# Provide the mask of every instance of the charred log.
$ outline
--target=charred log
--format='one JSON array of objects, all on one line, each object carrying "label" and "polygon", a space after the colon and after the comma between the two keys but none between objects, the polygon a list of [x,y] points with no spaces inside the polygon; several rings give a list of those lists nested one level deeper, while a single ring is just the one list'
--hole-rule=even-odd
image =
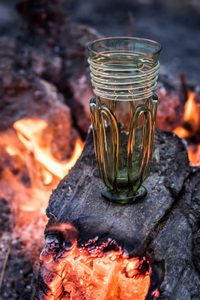
[{"label": "charred log", "polygon": [[[38,289],[35,295],[35,299],[67,299],[65,287],[66,283],[64,273],[58,273],[65,264],[65,257],[76,239],[80,248],[89,246],[94,249],[109,242],[116,248],[116,244],[131,257],[146,257],[151,260],[153,266],[159,266],[158,276],[160,299],[199,299],[200,289],[199,248],[198,244],[200,209],[200,195],[198,187],[200,183],[200,170],[189,167],[186,149],[182,141],[173,134],[157,130],[154,155],[151,173],[145,184],[149,193],[144,200],[131,205],[117,205],[108,202],[99,195],[103,185],[98,174],[97,164],[94,155],[91,132],[88,137],[82,156],[67,177],[63,179],[52,195],[47,210],[49,221],[45,231],[46,243],[41,256],[41,263]],[[149,292],[149,299],[156,297],[156,293]],[[151,277],[151,286],[150,291],[152,291],[153,280]],[[85,297],[79,295],[81,299],[88,299]]]}]

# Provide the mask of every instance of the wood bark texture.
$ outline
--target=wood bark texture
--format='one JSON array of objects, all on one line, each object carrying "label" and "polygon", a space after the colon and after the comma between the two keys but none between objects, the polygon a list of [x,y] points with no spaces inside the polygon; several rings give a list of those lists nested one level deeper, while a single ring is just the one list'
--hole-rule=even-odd
[{"label": "wood bark texture", "polygon": [[[145,255],[151,259],[153,265],[157,265],[160,272],[160,299],[186,300],[193,299],[200,299],[200,230],[199,226],[200,218],[200,168],[190,168],[188,161],[186,148],[182,141],[175,135],[157,129],[155,140],[155,147],[151,172],[145,183],[148,193],[146,198],[131,205],[117,205],[104,200],[100,194],[103,184],[99,176],[96,159],[95,160],[91,131],[89,132],[85,147],[81,157],[68,176],[63,179],[57,188],[52,194],[47,211],[49,220],[46,230],[46,242],[43,252],[43,260],[41,264],[38,289],[35,295],[35,299],[44,299],[48,295],[53,297],[55,291],[51,291],[51,282],[56,275],[54,270],[50,268],[50,261],[61,263],[60,253],[67,247],[70,237],[67,231],[67,226],[56,226],[71,223],[78,231],[78,241],[80,246],[95,238],[97,245],[109,239],[113,239],[132,256],[138,256]],[[59,287],[62,291],[62,278],[60,278]]]}]

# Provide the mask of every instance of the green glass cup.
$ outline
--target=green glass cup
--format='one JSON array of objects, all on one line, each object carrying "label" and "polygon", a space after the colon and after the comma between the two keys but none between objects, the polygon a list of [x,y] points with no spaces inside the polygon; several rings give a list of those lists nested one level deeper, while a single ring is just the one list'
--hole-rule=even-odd
[{"label": "green glass cup", "polygon": [[146,189],[142,185],[149,173],[151,156],[152,156],[154,133],[158,100],[154,92],[157,82],[159,70],[159,62],[158,60],[161,49],[160,44],[151,40],[136,38],[120,38],[116,37],[97,40],[89,44],[89,49],[90,53],[89,58],[91,81],[96,97],[90,101],[91,121],[92,121],[95,152],[99,167],[100,175],[106,186],[102,191],[102,195],[108,200],[121,203],[129,203],[142,198],[147,194]]}]

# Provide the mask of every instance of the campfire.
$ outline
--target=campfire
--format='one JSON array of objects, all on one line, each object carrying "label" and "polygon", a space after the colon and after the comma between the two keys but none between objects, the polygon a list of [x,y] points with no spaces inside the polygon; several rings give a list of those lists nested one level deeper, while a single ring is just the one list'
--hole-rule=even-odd
[{"label": "campfire", "polygon": [[[29,253],[30,260],[35,260],[41,249],[44,228],[47,221],[45,211],[52,191],[63,177],[67,175],[70,170],[74,166],[82,151],[84,143],[78,135],[75,140],[69,159],[58,159],[52,152],[52,140],[54,140],[55,129],[51,125],[50,120],[38,116],[32,118],[28,117],[17,120],[8,129],[0,131],[1,165],[0,197],[7,199],[12,207],[15,223],[13,231],[16,237],[20,236],[24,243],[25,252]],[[115,241],[109,240],[96,247],[94,240],[80,247],[76,238],[71,243],[67,243],[64,249],[51,257],[45,253],[52,247],[52,243],[45,248],[41,255],[41,260],[44,264],[48,264],[48,270],[52,269],[59,276],[48,282],[49,275],[45,268],[42,272],[49,290],[46,299],[53,295],[55,299],[93,299],[98,300],[121,299],[125,300],[131,297],[138,300],[143,299],[148,295],[152,280],[152,271],[151,262],[145,257],[131,257],[119,247]],[[200,125],[200,107],[195,93],[191,92],[185,106],[181,124],[174,131],[179,137],[187,141],[189,159],[192,166],[200,166],[200,147],[198,138]],[[156,286],[150,293],[153,298],[159,297],[159,292]],[[59,231],[63,228],[49,227],[52,231]],[[59,118],[55,121],[59,125]],[[61,257],[62,263],[58,262]]]},{"label": "campfire", "polygon": [[[93,95],[88,79],[86,44],[100,35],[86,27],[70,26],[61,10],[54,9],[58,3],[44,4],[46,15],[43,14],[43,6],[25,5],[21,0],[21,14],[26,16],[26,9],[30,14],[30,20],[25,19],[28,24],[19,41],[0,39],[2,52],[0,56],[2,97],[0,115],[0,205],[2,205],[2,224],[0,221],[0,233],[3,238],[3,266],[0,273],[0,290],[7,299],[20,299],[19,294],[24,288],[24,280],[31,274],[27,286],[29,298],[33,293],[29,283],[36,277],[35,299],[78,300],[156,299],[167,289],[175,284],[175,279],[181,278],[185,287],[184,271],[190,275],[194,273],[187,265],[182,265],[188,245],[188,241],[196,230],[196,215],[193,211],[192,204],[199,197],[189,193],[195,193],[197,184],[196,168],[191,168],[187,165],[186,144],[190,163],[192,167],[200,166],[200,105],[198,93],[190,90],[181,117],[172,123],[169,114],[175,119],[177,111],[181,112],[181,98],[179,92],[175,91],[176,102],[174,112],[166,109],[170,102],[171,85],[166,85],[161,75],[164,87],[160,90],[157,127],[175,133],[180,139],[170,133],[158,131],[156,137],[156,147],[149,184],[149,196],[143,202],[121,208],[115,207],[99,198],[101,184],[99,179],[90,131],[86,139],[90,123],[89,108],[89,100]],[[173,239],[181,236],[184,244],[180,247]],[[29,26],[35,39],[29,41]],[[20,268],[14,272],[18,255]],[[177,271],[177,276],[169,272],[170,268]],[[26,257],[27,271],[24,267],[24,260],[20,257]],[[16,283],[16,277],[20,274],[20,284]],[[184,209],[184,217],[178,212]],[[40,266],[33,265],[40,260]],[[190,282],[198,280],[191,277]],[[192,179],[188,184],[189,175]],[[69,47],[68,39],[72,42]],[[66,35],[66,42],[62,37]],[[12,277],[11,284],[8,277]]]},{"label": "campfire", "polygon": [[[28,117],[16,120],[10,128],[0,131],[1,161],[2,168],[0,185],[0,197],[7,199],[11,205],[14,216],[15,224],[13,231],[16,237],[20,236],[24,243],[25,251],[29,254],[30,260],[35,260],[41,249],[44,226],[47,221],[45,211],[52,191],[75,164],[81,154],[84,144],[80,137],[76,137],[69,159],[58,159],[52,152],[52,140],[54,139],[55,129],[51,127],[50,120],[38,116],[33,118]],[[46,253],[52,243],[45,248],[41,255],[41,262],[48,263],[48,267],[56,272],[60,276],[48,282],[49,275],[45,276],[45,268],[42,272],[50,291],[45,299],[49,299],[50,295],[54,295],[55,299],[93,299],[98,300],[121,299],[125,300],[133,297],[138,300],[143,299],[148,295],[151,284],[152,269],[150,261],[145,257],[130,257],[112,240],[103,243],[97,247],[94,240],[79,247],[76,238],[70,243],[58,254],[63,259],[62,264],[55,260],[55,255],[50,258]],[[174,131],[179,137],[187,141],[189,159],[192,166],[199,166],[200,147],[198,137],[200,125],[200,107],[195,93],[191,92],[185,106],[181,124]],[[151,296],[159,297],[159,292],[156,286],[151,292]],[[58,231],[61,229],[49,227],[52,231]],[[59,118],[55,121],[59,124]],[[43,138],[47,135],[47,139]]]}]

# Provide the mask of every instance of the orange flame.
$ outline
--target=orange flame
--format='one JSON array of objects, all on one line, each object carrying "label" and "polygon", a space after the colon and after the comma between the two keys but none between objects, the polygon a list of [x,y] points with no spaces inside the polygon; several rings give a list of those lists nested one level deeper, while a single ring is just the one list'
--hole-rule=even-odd
[{"label": "orange flame", "polygon": [[[27,118],[16,121],[13,126],[14,127],[0,132],[0,166],[2,169],[0,184],[0,196],[8,200],[13,212],[15,225],[14,234],[20,237],[26,245],[26,250],[33,258],[41,250],[44,227],[47,221],[45,211],[52,189],[56,187],[61,178],[65,176],[74,165],[81,153],[83,146],[81,139],[77,138],[73,152],[70,159],[65,161],[59,161],[51,154],[51,147],[44,145],[42,139],[44,135],[43,130],[48,127],[48,123],[42,119],[35,119]],[[52,135],[55,133],[52,130]]]},{"label": "orange flame", "polygon": [[190,161],[192,166],[200,166],[200,144],[198,145],[189,145],[188,151],[188,155],[189,161]]},{"label": "orange flame", "polygon": [[185,121],[191,124],[191,125],[194,130],[198,130],[199,129],[200,121],[200,104],[197,104],[196,100],[195,99],[195,93],[190,92],[188,99],[185,105],[184,114],[184,121]]},{"label": "orange flame", "polygon": [[[200,103],[197,103],[195,93],[191,92],[190,92],[189,96],[184,108],[183,121],[182,125],[181,125],[174,129],[174,133],[178,135],[181,138],[185,138],[187,139],[195,135],[196,136],[198,137],[200,133]],[[200,144],[194,145],[188,144],[188,155],[190,162],[191,166],[200,166]]]},{"label": "orange flame", "polygon": [[[34,120],[36,119],[22,119],[15,122],[13,126],[16,129],[18,137],[27,149],[33,153],[36,160],[42,165],[51,173],[61,179],[62,179],[75,164],[83,149],[83,144],[81,140],[77,138],[74,151],[69,161],[64,162],[60,162],[56,160],[53,156],[49,147],[41,147],[41,133],[48,125],[44,120],[40,119]],[[48,179],[45,180],[49,181]]]},{"label": "orange flame", "polygon": [[[111,300],[115,299],[128,300],[130,299],[141,300],[145,299],[149,290],[150,282],[151,269],[148,262],[145,257],[141,258],[136,257],[130,258],[124,255],[123,250],[113,250],[106,253],[96,247],[92,252],[85,248],[78,248],[77,242],[74,242],[70,249],[63,252],[60,258],[56,259],[47,255],[44,250],[41,255],[41,259],[43,262],[43,270],[42,268],[43,279],[50,289],[49,293],[56,299],[68,299],[91,300]],[[51,281],[49,278],[51,272]],[[54,277],[52,271],[53,269]]]}]

